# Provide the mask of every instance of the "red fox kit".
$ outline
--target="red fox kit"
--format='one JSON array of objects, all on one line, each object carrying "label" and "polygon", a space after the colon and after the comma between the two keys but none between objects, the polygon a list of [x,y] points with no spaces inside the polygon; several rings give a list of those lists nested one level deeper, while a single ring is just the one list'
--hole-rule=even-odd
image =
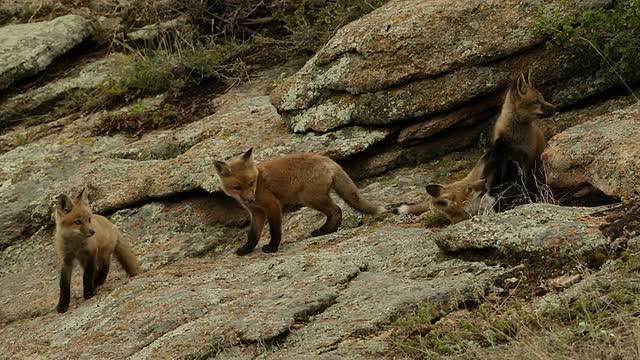
[{"label": "red fox kit", "polygon": [[432,184],[426,186],[427,193],[432,197],[429,200],[414,204],[405,204],[398,206],[394,212],[401,214],[412,214],[417,215],[432,210],[443,215],[452,223],[456,223],[468,219],[473,216],[485,212],[492,212],[493,199],[486,194],[485,181],[481,176],[485,165],[486,157],[486,153],[464,179],[446,185]]},{"label": "red fox kit", "polygon": [[550,117],[555,114],[555,106],[545,101],[541,93],[531,83],[531,72],[528,71],[527,76],[520,74],[510,87],[506,95],[500,115],[496,122],[493,133],[493,144],[490,159],[483,175],[487,180],[487,186],[491,194],[495,195],[499,191],[499,187],[506,183],[515,182],[520,178],[524,177],[524,186],[527,191],[537,195],[539,191],[536,181],[536,177],[544,177],[540,156],[547,144],[542,130],[532,120]]},{"label": "red fox kit", "polygon": [[342,222],[342,211],[331,199],[329,193],[332,188],[351,206],[364,213],[373,214],[384,212],[384,207],[368,201],[362,197],[354,183],[341,166],[327,157],[311,153],[302,153],[288,155],[256,164],[252,156],[251,148],[245,154],[228,162],[216,161],[214,164],[224,192],[238,201],[250,212],[251,222],[246,243],[235,252],[241,256],[250,253],[258,243],[265,221],[269,221],[269,229],[271,237],[270,243],[261,249],[268,253],[277,251],[281,238],[281,222],[283,206],[289,204],[302,204],[324,213],[327,217],[323,226],[312,232],[313,237],[335,232]]},{"label": "red fox kit", "polygon": [[60,271],[60,293],[57,311],[61,313],[67,312],[70,302],[70,284],[74,260],[77,259],[84,270],[83,277],[83,297],[88,299],[94,296],[96,288],[104,283],[108,274],[111,260],[111,255],[114,254],[125,271],[131,276],[137,275],[140,271],[139,264],[129,245],[118,230],[109,220],[102,216],[93,214],[88,204],[87,189],[83,189],[73,202],[67,195],[62,194],[58,197],[55,213],[56,228],[55,233],[56,249],[59,261]]}]

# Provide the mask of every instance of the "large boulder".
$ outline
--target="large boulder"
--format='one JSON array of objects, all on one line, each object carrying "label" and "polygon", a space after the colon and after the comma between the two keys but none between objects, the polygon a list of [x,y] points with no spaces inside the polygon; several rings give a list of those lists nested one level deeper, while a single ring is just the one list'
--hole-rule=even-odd
[{"label": "large boulder", "polygon": [[542,257],[551,255],[552,259],[566,259],[591,260],[600,251],[605,251],[609,242],[599,227],[605,222],[604,208],[591,208],[565,207],[549,204],[537,203],[517,207],[507,212],[477,217],[450,226],[438,233],[436,243],[445,253],[480,252],[484,251],[487,255],[500,256],[514,260],[520,257]]},{"label": "large boulder", "polygon": [[93,33],[93,28],[89,20],[77,15],[66,15],[49,21],[25,24],[9,25],[0,28],[0,91],[16,81],[36,74],[43,70],[55,59],[83,41]]},{"label": "large boulder", "polygon": [[580,186],[588,183],[608,195],[616,197],[628,197],[640,195],[640,133],[640,104],[635,104],[626,108],[596,117],[592,120],[570,128],[552,138],[542,156],[550,185],[558,188]]},{"label": "large boulder", "polygon": [[348,124],[364,124],[379,125],[418,119],[431,114],[449,110],[479,96],[489,95],[501,89],[528,65],[534,70],[536,84],[548,83],[553,92],[549,98],[570,102],[611,85],[614,81],[579,92],[567,94],[567,85],[592,74],[593,65],[584,62],[584,57],[578,51],[548,50],[540,45],[545,39],[534,35],[535,15],[541,11],[548,13],[557,11],[569,15],[610,4],[608,0],[581,1],[568,3],[561,0],[546,2],[463,0],[450,1],[430,0],[393,1],[343,28],[298,72],[272,93],[272,101],[292,131],[327,131]]}]

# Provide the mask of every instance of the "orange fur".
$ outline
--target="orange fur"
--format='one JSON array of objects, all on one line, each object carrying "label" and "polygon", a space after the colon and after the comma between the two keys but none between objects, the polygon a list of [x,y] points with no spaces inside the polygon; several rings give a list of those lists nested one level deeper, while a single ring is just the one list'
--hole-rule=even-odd
[{"label": "orange fur", "polygon": [[103,284],[108,273],[112,254],[114,254],[127,273],[131,276],[137,275],[140,271],[139,264],[129,245],[115,226],[105,217],[93,214],[88,204],[87,191],[83,190],[74,201],[63,194],[59,196],[55,212],[56,226],[55,237],[57,255],[59,260],[60,282],[60,299],[58,305],[58,312],[64,312],[68,309],[70,297],[70,280],[74,261],[77,259],[84,270],[83,281],[83,292],[85,300],[95,295],[95,288]]},{"label": "orange fur", "polygon": [[[528,192],[535,194],[540,193],[536,183],[544,178],[540,156],[547,144],[542,130],[535,124],[534,120],[552,116],[555,112],[555,106],[545,101],[544,97],[531,83],[531,71],[526,75],[520,74],[510,87],[506,95],[500,115],[495,124],[493,134],[493,151],[490,161],[492,165],[483,175],[487,180],[487,186],[492,196],[497,193],[503,184],[515,182],[522,178],[523,183]],[[514,168],[513,163],[517,163],[517,168]]]},{"label": "orange fur", "polygon": [[289,204],[301,204],[323,212],[327,217],[325,224],[311,234],[318,236],[336,231],[341,223],[342,211],[332,200],[329,193],[332,189],[351,206],[364,213],[376,214],[384,211],[383,207],[362,198],[356,186],[340,165],[327,157],[311,153],[293,154],[255,164],[251,149],[242,156],[227,162],[216,161],[215,166],[224,192],[238,201],[248,210],[251,216],[251,223],[247,243],[236,251],[238,255],[249,254],[257,244],[266,220],[269,223],[271,242],[263,247],[263,252],[276,252],[281,239],[282,206]]},{"label": "orange fur", "polygon": [[427,185],[426,189],[431,198],[426,201],[414,204],[406,204],[398,207],[397,212],[403,214],[412,214],[417,215],[430,210],[434,211],[443,215],[452,223],[463,221],[481,212],[487,211],[491,212],[492,199],[484,196],[485,192],[485,182],[482,175],[485,162],[483,157],[469,173],[464,179],[446,185],[434,184]]}]

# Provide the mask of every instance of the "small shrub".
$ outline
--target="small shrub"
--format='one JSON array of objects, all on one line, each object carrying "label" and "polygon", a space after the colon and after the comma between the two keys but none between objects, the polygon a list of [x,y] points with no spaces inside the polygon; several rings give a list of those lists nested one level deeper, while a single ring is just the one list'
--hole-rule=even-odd
[{"label": "small shrub", "polygon": [[136,136],[148,130],[168,128],[176,126],[185,122],[186,118],[171,104],[165,102],[160,108],[150,108],[146,106],[143,100],[138,100],[127,109],[120,111],[108,113],[101,117],[100,122],[95,131],[96,135],[109,134],[115,132],[124,132]]},{"label": "small shrub", "polygon": [[611,8],[601,8],[587,11],[579,15],[566,17],[559,13],[546,17],[541,13],[535,30],[538,35],[550,36],[550,40],[546,43],[550,47],[578,47],[590,49],[595,56],[605,65],[618,75],[623,81],[640,71],[640,18],[640,0],[616,0]]}]

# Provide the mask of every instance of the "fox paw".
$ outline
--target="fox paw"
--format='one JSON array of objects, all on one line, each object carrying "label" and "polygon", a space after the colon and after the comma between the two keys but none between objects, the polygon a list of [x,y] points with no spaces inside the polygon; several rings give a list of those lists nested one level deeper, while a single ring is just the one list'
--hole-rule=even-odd
[{"label": "fox paw", "polygon": [[273,253],[277,251],[278,249],[278,247],[277,246],[273,246],[269,244],[262,246],[262,248],[263,252],[268,253]]},{"label": "fox paw", "polygon": [[390,212],[394,214],[399,214],[399,208],[404,205],[407,205],[403,203],[391,203],[393,204],[389,204],[385,205],[385,209]]},{"label": "fox paw", "polygon": [[64,313],[68,310],[69,306],[68,304],[66,305],[62,304],[58,304],[56,309],[58,313]]},{"label": "fox paw", "polygon": [[87,300],[95,296],[95,290],[90,290],[88,291],[84,291],[83,294],[84,299]]},{"label": "fox paw", "polygon": [[248,254],[252,252],[253,250],[253,248],[252,248],[241,247],[236,250],[236,254],[239,256],[243,256]]}]

